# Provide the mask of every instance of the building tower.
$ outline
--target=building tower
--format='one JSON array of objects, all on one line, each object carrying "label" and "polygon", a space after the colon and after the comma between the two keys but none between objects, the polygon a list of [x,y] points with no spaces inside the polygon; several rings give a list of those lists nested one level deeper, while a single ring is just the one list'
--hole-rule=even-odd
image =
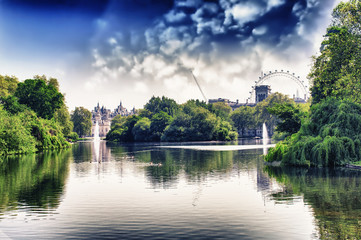
[{"label": "building tower", "polygon": [[271,89],[269,85],[259,85],[261,86],[257,86],[255,87],[256,99],[256,104],[264,100],[270,95],[271,91]]}]

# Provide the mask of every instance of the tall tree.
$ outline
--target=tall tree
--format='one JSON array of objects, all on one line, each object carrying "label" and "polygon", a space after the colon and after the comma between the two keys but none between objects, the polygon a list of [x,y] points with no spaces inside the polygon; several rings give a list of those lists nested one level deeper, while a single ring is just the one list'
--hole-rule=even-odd
[{"label": "tall tree", "polygon": [[255,108],[255,112],[257,120],[257,125],[260,126],[264,123],[266,124],[268,129],[270,133],[273,133],[273,131],[276,125],[279,121],[279,119],[268,111],[267,109],[277,104],[287,103],[291,103],[293,102],[290,98],[283,94],[277,92],[270,95],[263,101],[257,104]]},{"label": "tall tree", "polygon": [[256,120],[255,115],[255,108],[247,106],[241,106],[241,107],[237,109],[233,112],[231,113],[230,117],[233,122],[235,127],[242,133],[242,136],[244,134],[244,130],[247,129],[254,127],[255,125]]},{"label": "tall tree", "polygon": [[177,113],[179,109],[179,105],[172,99],[162,96],[162,98],[156,97],[153,96],[149,101],[144,107],[147,110],[155,114],[160,112],[162,111],[173,117]]},{"label": "tall tree", "polygon": [[307,112],[303,110],[300,106],[295,104],[296,103],[284,103],[282,104],[277,104],[267,109],[270,113],[278,117],[280,120],[277,124],[276,130],[280,132],[284,132],[288,135],[294,134],[294,133],[298,132],[301,126],[302,118],[303,120],[307,116]]},{"label": "tall tree", "polygon": [[83,107],[76,107],[75,110],[71,116],[71,122],[72,120],[74,126],[73,129],[79,136],[83,136],[90,135],[91,131],[92,124],[91,117],[92,117],[91,112]]},{"label": "tall tree", "polygon": [[67,107],[64,103],[55,113],[54,115],[54,119],[61,125],[63,135],[68,137],[73,130],[73,123],[71,120],[71,118]]},{"label": "tall tree", "polygon": [[225,103],[223,102],[216,102],[218,103],[213,103],[212,105],[215,114],[225,120],[228,120],[229,118],[230,113],[232,112],[232,108]]},{"label": "tall tree", "polygon": [[152,116],[150,127],[151,139],[154,141],[160,141],[161,137],[164,132],[165,128],[173,121],[173,118],[165,112],[162,111]]},{"label": "tall tree", "polygon": [[55,111],[60,108],[64,105],[63,99],[64,99],[63,95],[52,85],[47,85],[45,81],[41,79],[28,79],[23,82],[19,83],[14,95],[19,99],[19,103],[26,105],[36,112],[38,116],[47,119],[51,119],[54,115]]},{"label": "tall tree", "polygon": [[313,66],[310,75],[313,84],[312,89],[312,97],[313,103],[317,103],[328,97],[334,97],[340,99],[346,98],[357,102],[361,102],[361,26],[360,22],[361,12],[361,2],[357,0],[339,4],[334,10],[333,15],[333,24],[327,29],[327,33],[321,47],[321,55],[314,58]]}]

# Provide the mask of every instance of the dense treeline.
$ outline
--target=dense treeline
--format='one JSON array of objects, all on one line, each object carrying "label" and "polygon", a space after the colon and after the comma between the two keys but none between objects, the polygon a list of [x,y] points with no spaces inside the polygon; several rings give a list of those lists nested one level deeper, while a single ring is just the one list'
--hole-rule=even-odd
[{"label": "dense treeline", "polygon": [[272,108],[284,103],[294,106],[295,109],[301,108],[285,95],[278,93],[273,93],[266,100],[258,104],[254,107],[242,106],[234,111],[227,104],[220,102],[209,104],[196,100],[190,100],[183,104],[178,104],[172,99],[164,97],[152,97],[143,109],[139,110],[137,115],[129,116],[125,117],[121,116],[116,116],[112,121],[111,129],[107,136],[106,140],[129,142],[169,141],[173,142],[180,141],[210,141],[214,140],[225,141],[235,140],[238,136],[238,132],[244,133],[245,129],[253,129],[260,128],[264,122],[272,134],[275,126],[280,120],[278,116],[266,110]]},{"label": "dense treeline", "polygon": [[59,91],[59,86],[58,81],[54,78],[47,79],[45,76],[34,76],[34,79],[28,79],[20,83],[16,77],[0,76],[1,87],[0,88],[0,155],[8,155],[35,152],[46,149],[62,148],[70,146],[65,137],[74,136],[72,132],[73,127],[68,110],[64,102],[64,97]]},{"label": "dense treeline", "polygon": [[[344,165],[361,160],[361,94],[361,26],[360,22],[361,14],[361,1],[354,0],[345,3],[341,3],[333,10],[333,24],[329,27],[321,48],[321,55],[314,58],[314,63],[310,75],[313,82],[312,91],[312,105],[309,116],[304,115],[299,131],[291,136],[285,141],[278,144],[275,148],[270,150],[266,157],[266,161],[280,161],[284,164],[296,165],[327,166]],[[291,132],[290,127],[282,130]],[[285,110],[278,109],[279,115]],[[291,120],[286,115],[286,120]]]},{"label": "dense treeline", "polygon": [[107,140],[116,141],[188,141],[233,140],[237,139],[237,131],[229,121],[229,117],[231,112],[231,108],[224,104],[209,104],[195,100],[190,100],[184,104],[180,105],[173,100],[165,97],[152,97],[142,110],[140,110],[138,115],[128,116],[129,117],[116,116],[112,121],[111,129],[107,136]]}]

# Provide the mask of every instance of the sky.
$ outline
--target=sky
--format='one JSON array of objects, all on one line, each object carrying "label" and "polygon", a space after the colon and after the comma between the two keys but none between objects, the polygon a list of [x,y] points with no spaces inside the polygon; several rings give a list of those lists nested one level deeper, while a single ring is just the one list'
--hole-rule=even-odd
[{"label": "sky", "polygon": [[[0,75],[13,75],[23,80],[42,74],[59,79],[61,93],[65,93],[66,103],[71,111],[76,107],[83,106],[91,110],[98,102],[110,109],[116,108],[120,101],[127,108],[141,108],[153,96],[164,96],[174,99],[179,103],[183,103],[189,99],[204,99],[192,76],[194,74],[207,99],[218,98],[226,98],[235,101],[245,102],[255,82],[263,72],[286,70],[296,74],[309,85],[306,77],[310,70],[312,62],[311,57],[318,53],[322,39],[331,20],[332,10],[340,0],[51,0],[0,0]],[[291,96],[297,92],[297,85],[288,79],[275,79],[269,82],[273,93],[277,91]]]}]

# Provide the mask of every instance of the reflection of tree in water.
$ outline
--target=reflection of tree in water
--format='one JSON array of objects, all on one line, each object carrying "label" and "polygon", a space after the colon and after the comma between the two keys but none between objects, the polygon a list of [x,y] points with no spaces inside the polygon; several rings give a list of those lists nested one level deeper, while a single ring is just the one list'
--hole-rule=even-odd
[{"label": "reflection of tree in water", "polygon": [[147,177],[151,183],[155,186],[161,185],[165,188],[171,187],[178,179],[179,172],[181,167],[178,161],[177,163],[177,159],[172,153],[172,151],[168,150],[152,150],[154,151],[140,152],[136,154],[136,159],[148,164],[145,167]]},{"label": "reflection of tree in water", "polygon": [[2,160],[0,164],[0,214],[4,214],[5,211],[17,209],[20,203],[26,209],[34,209],[38,208],[46,210],[53,209],[58,207],[65,183],[68,175],[71,150],[54,151],[48,151],[37,155],[15,156],[8,157]]},{"label": "reflection of tree in water", "polygon": [[149,163],[146,167],[147,175],[151,183],[155,185],[161,184],[165,187],[169,187],[173,184],[177,182],[181,170],[185,171],[187,179],[191,181],[203,180],[210,173],[214,174],[218,171],[223,173],[231,169],[233,165],[233,158],[232,152],[201,151],[197,151],[184,149],[161,149],[147,152],[140,152],[135,155],[137,160],[143,161]]},{"label": "reflection of tree in water", "polygon": [[219,175],[222,175],[219,173],[224,173],[232,170],[233,164],[233,151],[200,151],[184,150],[184,155],[182,159],[184,164],[184,169],[187,175],[187,178],[192,181],[203,180],[209,173],[216,175],[218,171]]},{"label": "reflection of tree in water", "polygon": [[[183,170],[188,181],[204,181],[210,174],[213,177],[218,177],[223,178],[225,173],[230,173],[234,168],[238,168],[238,171],[244,171],[248,169],[258,169],[259,167],[263,167],[263,159],[259,156],[258,152],[252,151],[201,151],[186,149],[153,149],[146,151],[134,151],[135,161],[146,163],[145,167],[147,176],[152,184],[156,187],[160,185],[167,188],[176,183],[178,179],[178,176]],[[262,173],[262,169],[258,172]],[[258,160],[254,161],[256,157]]]},{"label": "reflection of tree in water", "polygon": [[92,142],[88,142],[90,143],[74,143],[71,149],[73,153],[75,163],[82,162],[86,162],[91,161],[92,157]]},{"label": "reflection of tree in water", "polygon": [[271,177],[275,177],[277,181],[285,185],[284,191],[277,193],[272,196],[274,200],[281,202],[284,200],[292,201],[292,195],[303,195],[305,202],[312,206],[317,223],[321,239],[361,239],[361,193],[360,189],[361,185],[361,172],[359,171],[344,169],[310,169],[288,168],[272,168],[268,167],[265,169]]}]

